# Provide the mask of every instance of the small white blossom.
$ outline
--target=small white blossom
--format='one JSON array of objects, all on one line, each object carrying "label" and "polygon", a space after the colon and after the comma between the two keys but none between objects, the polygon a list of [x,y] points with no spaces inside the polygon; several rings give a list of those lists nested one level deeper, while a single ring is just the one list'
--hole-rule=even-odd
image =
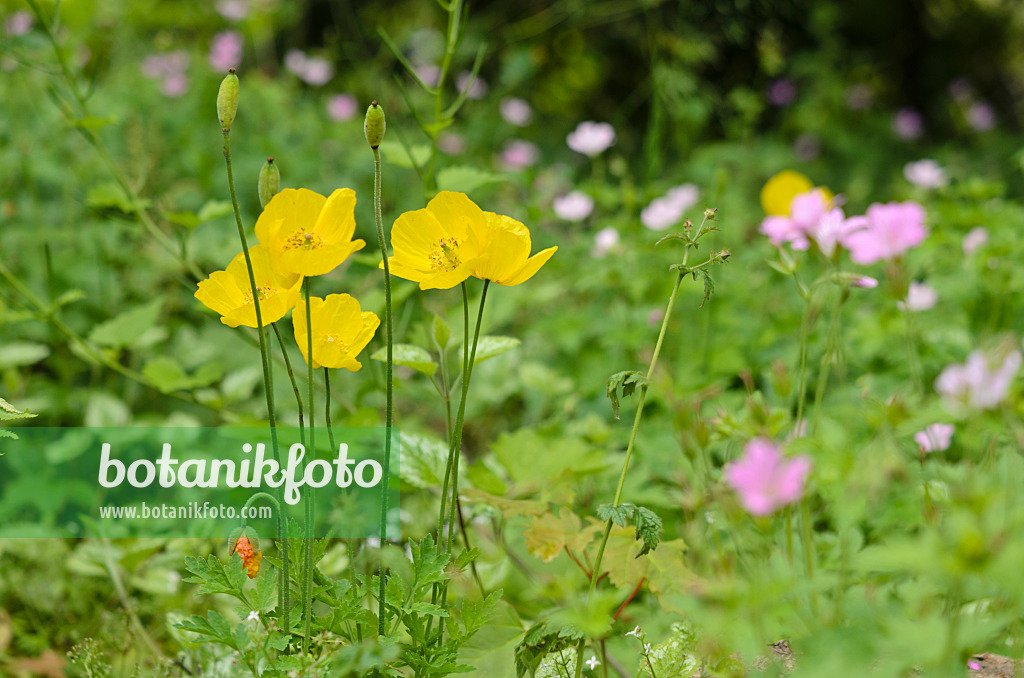
[{"label": "small white blossom", "polygon": [[259,612],[256,610],[251,610],[247,617],[245,621],[259,621],[260,617],[259,616]]},{"label": "small white blossom", "polygon": [[625,635],[628,636],[633,636],[639,638],[641,634],[641,629],[638,624],[634,629],[634,630],[626,633]]},{"label": "small white blossom", "polygon": [[589,668],[592,672],[601,662],[594,656],[592,656],[584,663],[588,665]]}]

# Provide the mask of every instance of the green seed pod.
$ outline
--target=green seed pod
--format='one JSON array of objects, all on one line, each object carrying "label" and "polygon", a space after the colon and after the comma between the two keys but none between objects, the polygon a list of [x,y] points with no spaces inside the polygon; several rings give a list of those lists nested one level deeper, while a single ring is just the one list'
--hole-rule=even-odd
[{"label": "green seed pod", "polygon": [[280,190],[280,172],[272,157],[268,157],[266,162],[260,171],[258,182],[258,192],[261,208],[265,208],[270,201]]},{"label": "green seed pod", "polygon": [[224,131],[229,131],[237,111],[239,95],[239,80],[235,72],[237,69],[231,68],[228,73],[222,81],[219,89],[217,101],[217,110],[220,123]]},{"label": "green seed pod", "polygon": [[384,136],[386,128],[386,124],[385,115],[383,109],[378,105],[377,101],[373,101],[368,108],[364,122],[364,133],[367,141],[372,149],[378,148]]}]

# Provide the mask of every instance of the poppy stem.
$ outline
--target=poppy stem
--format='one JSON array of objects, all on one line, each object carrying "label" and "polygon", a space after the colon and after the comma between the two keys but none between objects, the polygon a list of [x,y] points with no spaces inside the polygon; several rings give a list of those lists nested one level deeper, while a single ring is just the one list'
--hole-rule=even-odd
[{"label": "poppy stem", "polygon": [[374,158],[374,208],[378,240],[383,262],[385,293],[386,355],[386,420],[384,462],[381,497],[380,538],[381,559],[379,577],[378,606],[378,635],[383,636],[386,631],[386,575],[384,569],[383,553],[387,542],[387,522],[393,418],[393,318],[390,267],[382,217],[381,198],[381,162],[379,148],[372,147]]},{"label": "poppy stem", "polygon": [[304,416],[303,405],[291,363],[281,334],[275,322],[270,325],[276,334],[287,371],[294,393],[298,410],[298,414],[300,441],[305,446],[304,421]]},{"label": "poppy stem", "polygon": [[[311,631],[312,590],[314,561],[313,555],[314,488],[309,486],[304,498],[305,510],[305,534],[303,556],[302,602],[304,617],[304,630],[302,642],[302,654],[307,655]],[[315,440],[314,377],[314,366],[311,302],[311,280],[308,276],[304,280],[306,312],[308,387],[308,404],[310,413],[309,432],[309,445],[306,466],[316,457]]]},{"label": "poppy stem", "polygon": [[[277,432],[276,417],[273,390],[272,366],[265,336],[260,303],[259,289],[256,284],[253,267],[242,222],[233,179],[230,150],[230,130],[224,130],[224,155],[230,196],[243,254],[246,264],[255,311],[263,374],[273,455],[276,463],[280,466],[281,460]],[[290,633],[290,612],[289,543],[288,524],[279,510],[276,515],[277,525],[277,534],[282,554],[282,566],[279,576],[278,604],[284,633]],[[280,486],[276,491],[279,507],[284,505],[284,490]]]}]

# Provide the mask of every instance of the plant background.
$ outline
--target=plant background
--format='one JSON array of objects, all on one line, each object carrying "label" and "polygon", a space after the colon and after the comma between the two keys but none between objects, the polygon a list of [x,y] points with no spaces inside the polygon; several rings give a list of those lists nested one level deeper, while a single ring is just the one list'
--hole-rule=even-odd
[{"label": "plant background", "polygon": [[[807,667],[827,667],[831,656],[858,667],[884,656],[897,668],[911,666],[920,643],[949,628],[947,610],[974,603],[980,615],[953,637],[950,662],[975,649],[1019,646],[1024,595],[985,554],[1020,552],[1009,528],[1019,520],[1011,483],[1024,469],[1012,453],[969,475],[985,446],[1012,451],[1020,446],[1019,387],[1002,411],[962,421],[944,469],[950,521],[931,538],[906,527],[921,517],[914,432],[945,414],[930,386],[941,369],[980,345],[1021,336],[1022,166],[1020,131],[1024,10],[1014,2],[784,0],[711,3],[563,1],[473,4],[453,71],[466,71],[483,42],[485,95],[462,108],[437,161],[439,187],[465,191],[479,204],[527,223],[537,250],[557,243],[560,251],[533,281],[492,296],[484,332],[519,337],[521,347],[479,365],[466,419],[467,489],[544,505],[549,521],[587,515],[610,496],[632,409],[617,423],[604,393],[608,375],[647,364],[678,256],[639,220],[641,208],[673,186],[692,181],[702,194],[690,217],[717,206],[721,222],[712,246],[734,253],[703,310],[701,285],[684,283],[624,496],[663,515],[667,539],[683,538],[690,550],[670,595],[641,594],[619,626],[641,623],[660,639],[680,617],[703,624],[709,637],[747,652],[777,637],[805,637]],[[210,2],[79,1],[62,4],[60,37],[94,117],[76,127],[53,101],[68,94],[44,32],[4,33],[0,51],[0,259],[45,306],[35,307],[11,285],[0,284],[0,377],[3,397],[47,426],[208,425],[253,423],[264,419],[257,351],[195,301],[187,270],[141,226],[111,167],[123,176],[166,236],[203,273],[218,269],[236,253],[213,101],[223,72],[209,63],[211,43],[222,30],[242,36],[240,112],[233,128],[233,157],[243,217],[250,228],[258,214],[256,176],[266,156],[276,157],[285,187],[357,190],[357,236],[373,243],[372,162],[362,137],[361,112],[375,98],[389,114],[383,183],[385,223],[424,204],[423,184],[398,139],[421,154],[427,143],[395,82],[401,82],[421,110],[430,108],[377,33],[382,26],[413,62],[436,62],[443,47],[442,11],[427,2],[249,2],[245,19],[227,19]],[[790,282],[765,265],[774,251],[759,233],[759,190],[769,175],[795,168],[846,197],[847,213],[861,213],[871,202],[916,199],[926,206],[931,236],[907,261],[907,273],[939,291],[939,306],[914,318],[925,390],[912,389],[899,287],[878,267],[864,271],[884,280],[877,290],[858,290],[843,309],[844,359],[813,444],[821,497],[815,525],[822,562],[886,544],[885,558],[933,553],[926,566],[851,585],[846,613],[812,625],[788,595],[795,580],[768,554],[758,580],[740,562],[770,527],[744,520],[719,475],[747,437],[760,433],[782,437],[790,428],[803,304]],[[10,671],[78,671],[61,658],[74,644],[96,636],[122,676],[145,650],[132,634],[124,598],[170,657],[184,640],[167,620],[220,603],[196,597],[181,580],[183,554],[218,552],[215,541],[106,542],[0,540],[0,659]],[[503,612],[479,643],[481,675],[511,675],[511,652],[524,622],[555,606],[578,611],[579,572],[565,555],[542,563],[524,537],[531,521],[482,501],[470,505],[481,526],[484,577],[506,590]],[[419,539],[430,530],[443,459],[443,410],[427,380],[401,370],[395,396],[409,470],[403,488],[403,537]],[[383,366],[367,357],[382,344],[377,338],[359,371],[332,382],[336,426],[376,425],[382,420]],[[462,327],[456,293],[419,294],[412,283],[399,282],[396,340],[428,345],[433,312],[446,316],[457,339]],[[369,248],[320,282],[317,291],[349,292],[380,314],[384,296]],[[585,119],[613,124],[618,142],[593,162],[567,148],[564,137]],[[183,53],[186,91],[168,97],[142,67],[148,56]],[[938,192],[915,188],[901,174],[906,162],[937,158],[953,181]],[[326,59],[334,75],[322,86],[306,83],[283,65],[289,49]],[[579,223],[558,218],[551,202],[572,189],[591,195],[596,208]],[[710,570],[726,594],[686,600],[684,581]],[[536,163],[512,169],[501,155],[512,138],[536,144]],[[904,140],[893,131],[894,114],[910,106],[922,115],[922,136]],[[499,102],[511,95],[528,101],[534,114],[523,128],[502,119]],[[980,254],[965,257],[960,240],[975,225],[992,236]],[[331,119],[328,100],[343,93],[358,102],[351,119]],[[595,256],[595,234],[612,226],[622,239],[603,256]],[[55,466],[40,468],[54,488],[39,508],[69,492]],[[0,537],[5,520],[27,500],[8,489],[0,500]],[[282,420],[294,420],[287,381],[277,381]],[[811,336],[811,365],[818,365],[827,327],[822,322]],[[972,106],[990,106],[994,128],[972,126]],[[781,106],[770,93],[781,80],[793,85],[793,99]],[[111,156],[111,166],[80,131],[92,126]],[[930,601],[953,582],[962,587],[956,603]],[[618,633],[613,650],[634,664],[635,649]],[[96,360],[99,353],[143,378],[126,378]],[[27,7],[9,0],[0,4],[5,18]],[[339,552],[323,566],[340,572],[346,561]],[[756,620],[728,631],[737,616]]]}]

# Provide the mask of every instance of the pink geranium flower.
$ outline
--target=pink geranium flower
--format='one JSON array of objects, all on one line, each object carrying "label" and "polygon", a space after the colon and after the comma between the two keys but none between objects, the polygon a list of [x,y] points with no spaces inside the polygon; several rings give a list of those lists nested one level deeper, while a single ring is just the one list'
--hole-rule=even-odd
[{"label": "pink geranium flower", "polygon": [[837,246],[844,245],[847,238],[853,233],[867,226],[867,220],[863,217],[846,218],[842,208],[832,207],[820,188],[793,197],[790,208],[790,217],[770,216],[761,223],[760,232],[768,236],[774,245],[779,246],[788,242],[794,250],[804,250],[809,249],[811,241],[815,242],[824,256],[832,258]]},{"label": "pink geranium flower", "polygon": [[[575,190],[565,195],[557,197],[553,200],[553,210],[560,219],[572,222],[578,222],[587,218],[594,210],[595,202],[593,198],[581,191]],[[612,229],[615,233],[615,242],[618,242],[618,232]]]},{"label": "pink geranium flower", "polygon": [[1015,350],[1008,352],[1000,365],[977,349],[969,355],[966,364],[950,364],[941,372],[935,382],[935,388],[952,411],[957,412],[965,409],[978,410],[994,409],[1007,397],[1013,379],[1021,366],[1022,358],[1021,353]]},{"label": "pink geranium flower", "polygon": [[934,423],[928,426],[923,430],[916,433],[914,436],[915,441],[923,452],[931,452],[947,450],[950,446],[952,436],[955,429],[954,424]]},{"label": "pink geranium flower", "polygon": [[889,260],[897,257],[923,241],[928,234],[924,224],[925,211],[921,206],[914,202],[893,203],[874,203],[867,210],[865,227],[855,231],[846,237],[844,244],[850,251],[851,258],[856,264],[869,265],[882,260]]},{"label": "pink geranium flower", "polygon": [[966,256],[971,255],[987,242],[989,238],[989,232],[983,227],[977,226],[967,233],[962,240],[962,248]]},{"label": "pink geranium flower", "polygon": [[727,465],[724,472],[726,481],[739,496],[740,502],[749,513],[758,516],[768,515],[781,507],[795,502],[801,498],[807,476],[811,467],[811,460],[805,455],[784,459],[778,446],[763,438],[756,438],[745,444],[743,458]]},{"label": "pink geranium flower", "polygon": [[243,53],[243,38],[238,32],[229,30],[220,32],[215,35],[212,41],[208,57],[209,64],[216,71],[221,72],[233,67],[237,67],[241,61]]}]

